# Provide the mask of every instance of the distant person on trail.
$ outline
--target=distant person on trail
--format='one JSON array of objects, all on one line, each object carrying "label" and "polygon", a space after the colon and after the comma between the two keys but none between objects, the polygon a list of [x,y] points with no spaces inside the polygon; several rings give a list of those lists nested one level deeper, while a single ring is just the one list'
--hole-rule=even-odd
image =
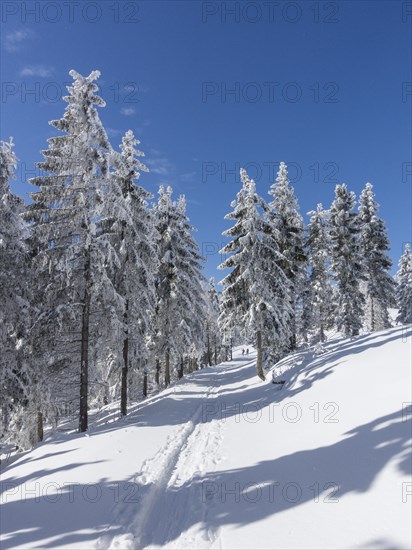
[{"label": "distant person on trail", "polygon": [[249,348],[247,348],[246,353],[247,354],[249,354]]},{"label": "distant person on trail", "polygon": [[242,351],[242,355],[246,354],[245,353],[245,349],[243,347]]}]

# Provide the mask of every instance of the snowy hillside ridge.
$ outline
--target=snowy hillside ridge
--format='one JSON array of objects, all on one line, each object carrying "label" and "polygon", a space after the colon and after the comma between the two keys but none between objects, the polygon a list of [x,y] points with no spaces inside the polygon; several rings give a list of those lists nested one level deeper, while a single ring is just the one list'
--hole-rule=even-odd
[{"label": "snowy hillside ridge", "polygon": [[367,183],[358,196],[344,183],[337,183],[330,208],[313,202],[305,220],[285,162],[280,160],[275,180],[257,183],[239,165],[240,186],[224,218],[232,225],[224,230],[219,269],[225,272],[219,286],[202,273],[215,262],[201,251],[208,243],[195,240],[196,228],[189,219],[186,195],[175,196],[169,181],[160,180],[157,196],[139,184],[149,170],[134,130],[127,130],[117,144],[112,142],[99,114],[107,102],[98,95],[100,71],[93,69],[87,77],[71,69],[72,83],[67,87],[68,95],[63,97],[62,117],[49,121],[54,130],[32,177],[28,203],[13,193],[11,183],[17,177],[18,161],[13,140],[0,141],[0,347],[5,352],[0,355],[0,451],[11,444],[26,451],[42,440],[50,427],[56,428],[64,417],[76,415],[79,433],[89,430],[89,411],[119,401],[120,415],[127,416],[130,402],[136,402],[199,369],[229,360],[233,346],[242,342],[256,348],[256,375],[265,382],[265,363],[274,363],[298,349],[299,342],[318,341],[318,354],[329,330],[338,330],[346,337],[358,337],[364,329],[373,332],[391,327],[388,309],[398,308],[397,323],[412,323],[412,252],[405,241],[396,278],[391,275],[390,241],[372,183]]},{"label": "snowy hillside ridge", "polygon": [[276,364],[275,375],[286,381],[283,386],[272,385],[270,372],[263,384],[256,376],[256,353],[242,356],[241,349],[235,350],[233,361],[196,371],[151,399],[131,408],[130,414],[119,421],[97,424],[89,433],[54,434],[1,472],[0,546],[4,549],[49,547],[74,549],[95,548],[198,548],[245,549],[249,548],[410,549],[412,526],[411,516],[412,490],[410,453],[412,409],[411,382],[412,326],[401,326],[351,339],[337,339],[324,343],[325,353],[314,357],[312,349],[296,351]]}]

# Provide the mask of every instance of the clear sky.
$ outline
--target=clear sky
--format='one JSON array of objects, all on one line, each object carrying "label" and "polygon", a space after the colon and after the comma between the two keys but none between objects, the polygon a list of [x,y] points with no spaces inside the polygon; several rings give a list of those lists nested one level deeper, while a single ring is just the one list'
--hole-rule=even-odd
[{"label": "clear sky", "polygon": [[215,270],[221,259],[217,252],[224,240],[220,233],[231,224],[223,220],[239,188],[238,167],[245,166],[257,183],[258,192],[265,197],[280,161],[286,161],[304,216],[320,202],[329,207],[336,183],[344,182],[358,195],[366,182],[371,181],[389,231],[393,258],[396,263],[405,243],[411,240],[411,188],[412,184],[411,129],[412,79],[411,71],[412,1],[331,1],[265,2],[130,1],[18,2],[2,0],[1,6],[1,139],[13,136],[20,161],[14,191],[26,197],[31,187],[26,183],[54,131],[47,122],[62,115],[66,104],[61,99],[72,68],[86,75],[93,69],[101,70],[101,93],[108,105],[99,112],[113,145],[117,147],[125,130],[131,128],[140,140],[151,174],[143,174],[140,183],[156,194],[159,183],[168,184],[187,197],[189,217],[198,230],[196,237],[207,260],[206,276],[224,276]]}]

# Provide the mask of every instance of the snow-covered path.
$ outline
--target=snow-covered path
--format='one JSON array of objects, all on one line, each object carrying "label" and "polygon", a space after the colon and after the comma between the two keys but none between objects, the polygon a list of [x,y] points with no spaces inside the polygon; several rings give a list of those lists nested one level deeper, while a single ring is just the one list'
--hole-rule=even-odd
[{"label": "snow-covered path", "polygon": [[[127,526],[127,534],[102,537],[97,545],[102,548],[144,548],[156,539],[166,542],[175,540],[194,523],[201,523],[205,521],[206,507],[201,505],[202,501],[199,489],[204,474],[219,461],[218,454],[219,445],[222,439],[221,432],[222,423],[215,416],[207,413],[219,410],[214,402],[218,399],[219,379],[228,370],[222,366],[208,370],[216,385],[209,386],[203,394],[196,398],[196,408],[188,421],[181,425],[173,435],[168,437],[166,442],[155,455],[145,460],[139,472],[133,480],[147,489],[139,502],[138,510],[131,517],[131,521]],[[212,529],[205,533],[206,547],[217,538]],[[193,547],[198,537],[185,535],[185,547]],[[117,511],[117,518],[125,517],[126,506],[121,505]],[[198,378],[195,374],[191,383],[199,382]],[[179,395],[182,389],[178,386],[174,389]],[[200,381],[208,383],[208,378],[202,377]]]},{"label": "snow-covered path", "polygon": [[349,341],[329,342],[326,354],[316,357],[304,350],[284,360],[278,367],[287,384],[282,388],[260,382],[255,373],[255,355],[243,357],[236,352],[234,361],[198,371],[162,393],[135,407],[128,418],[93,428],[88,436],[57,434],[7,468],[2,475],[1,548],[65,547],[70,548],[259,548],[409,548],[411,544],[411,509],[412,497],[410,444],[411,430],[411,331],[401,327]]}]

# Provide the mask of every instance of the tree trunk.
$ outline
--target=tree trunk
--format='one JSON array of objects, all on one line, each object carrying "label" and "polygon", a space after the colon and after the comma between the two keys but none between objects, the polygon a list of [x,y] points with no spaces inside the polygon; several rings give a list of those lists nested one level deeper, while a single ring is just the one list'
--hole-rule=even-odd
[{"label": "tree trunk", "polygon": [[160,383],[160,369],[161,371],[160,360],[158,359],[156,359],[156,364],[155,381],[158,386]]},{"label": "tree trunk", "polygon": [[371,327],[371,331],[374,332],[375,330],[375,323],[374,306],[374,301],[372,297],[371,298],[371,324],[370,322]]},{"label": "tree trunk", "polygon": [[323,343],[324,342],[326,338],[325,339],[324,319],[324,314],[323,309],[320,305],[319,310],[319,338],[321,343]]},{"label": "tree trunk", "polygon": [[294,351],[296,348],[297,339],[296,334],[296,300],[295,291],[293,290],[290,304],[292,309],[291,324],[291,333],[290,337],[289,344],[290,351]]},{"label": "tree trunk", "polygon": [[167,387],[170,383],[170,356],[169,352],[166,352],[165,357],[165,386]]},{"label": "tree trunk", "polygon": [[183,356],[181,357],[180,368],[178,374],[178,378],[181,379],[183,377],[184,373],[184,361]]},{"label": "tree trunk", "polygon": [[292,327],[293,332],[290,337],[290,351],[294,351],[296,348],[296,335],[294,325],[294,323]]},{"label": "tree trunk", "polygon": [[128,338],[125,338],[123,342],[123,363],[121,375],[121,405],[120,403],[121,415],[123,416],[127,415],[127,394],[128,372]]},{"label": "tree trunk", "polygon": [[323,324],[321,321],[320,326],[320,341],[323,343],[325,340],[325,334]]},{"label": "tree trunk", "polygon": [[260,330],[258,330],[257,333],[257,361],[256,363],[257,373],[259,377],[262,381],[265,381],[265,378],[262,365],[262,335]]},{"label": "tree trunk", "polygon": [[211,366],[212,366],[212,357],[210,343],[210,337],[209,332],[208,330],[207,339],[207,353],[208,365]]},{"label": "tree trunk", "polygon": [[217,348],[215,345],[214,350],[214,364],[217,365]]},{"label": "tree trunk", "polygon": [[232,336],[230,339],[230,359],[232,362],[233,358],[232,342]]},{"label": "tree trunk", "polygon": [[123,343],[123,362],[121,378],[121,405],[120,403],[121,415],[123,416],[127,415],[127,405],[128,383],[128,365],[129,347],[128,324],[128,300],[126,300],[124,317],[125,329],[125,337]]},{"label": "tree trunk", "polygon": [[2,420],[5,432],[6,431],[8,430],[9,422],[9,414],[8,405],[4,404],[2,407]]},{"label": "tree trunk", "polygon": [[80,383],[80,401],[79,424],[79,432],[85,432],[88,428],[88,386],[89,346],[90,303],[91,301],[90,290],[90,251],[88,250],[87,252],[84,275],[85,283],[85,288],[83,305],[81,339],[81,360]]},{"label": "tree trunk", "polygon": [[146,371],[144,372],[143,385],[143,396],[146,397],[147,397],[148,389],[148,375]]},{"label": "tree trunk", "polygon": [[43,441],[44,434],[43,427],[43,416],[42,412],[38,411],[37,416],[37,441],[39,442]]}]

